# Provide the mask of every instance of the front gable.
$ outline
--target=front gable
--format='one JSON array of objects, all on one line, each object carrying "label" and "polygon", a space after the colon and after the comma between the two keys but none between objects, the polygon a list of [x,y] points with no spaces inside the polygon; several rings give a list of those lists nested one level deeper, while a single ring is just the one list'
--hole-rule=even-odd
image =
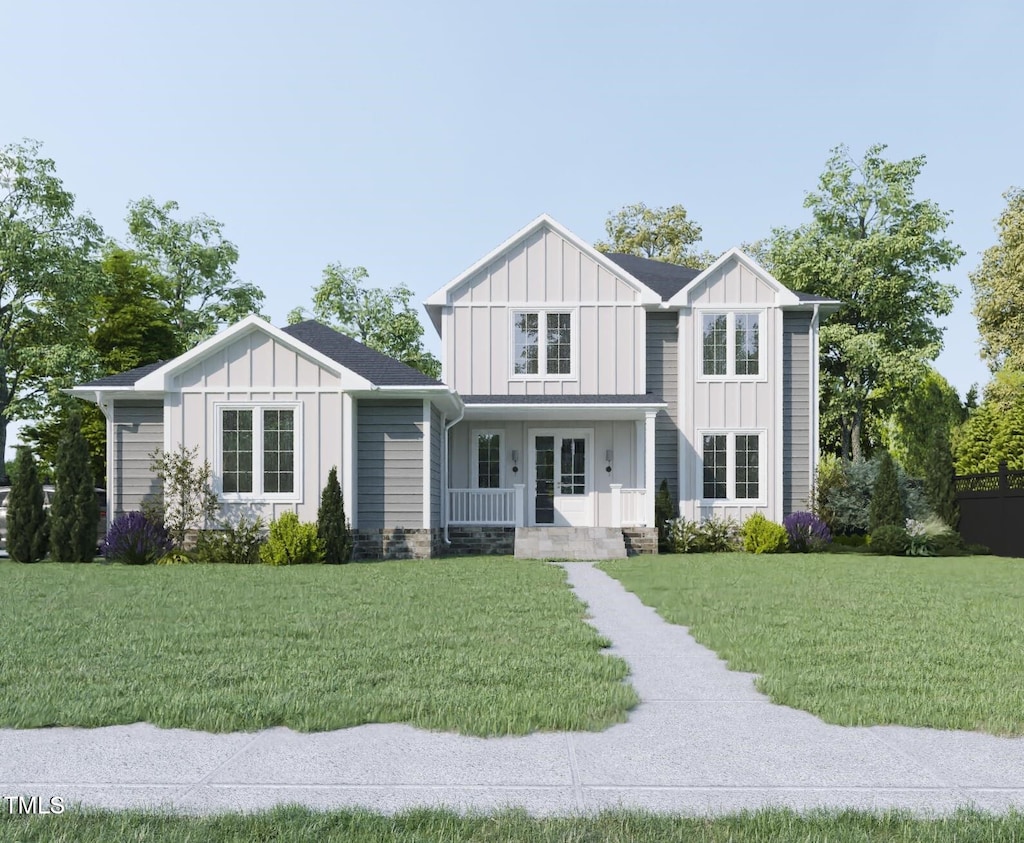
[{"label": "front gable", "polygon": [[669,305],[679,307],[734,305],[795,306],[801,304],[798,297],[737,247],[726,252],[670,299]]}]

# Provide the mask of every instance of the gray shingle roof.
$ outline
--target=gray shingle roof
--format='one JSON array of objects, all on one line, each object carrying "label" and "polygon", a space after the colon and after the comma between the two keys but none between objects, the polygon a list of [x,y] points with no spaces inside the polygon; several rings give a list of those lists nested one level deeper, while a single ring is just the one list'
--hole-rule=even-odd
[{"label": "gray shingle roof", "polygon": [[379,386],[443,386],[440,382],[425,375],[409,366],[368,347],[322,323],[315,320],[306,320],[281,329],[286,333],[313,349]]},{"label": "gray shingle roof", "polygon": [[664,404],[663,398],[650,394],[626,394],[554,395],[462,395],[461,397],[465,405],[510,404],[547,404],[551,405],[564,404]]},{"label": "gray shingle roof", "polygon": [[107,387],[132,386],[144,376],[164,365],[166,361],[157,361],[157,362],[144,365],[125,372],[99,378],[82,385],[86,387]]},{"label": "gray shingle roof", "polygon": [[659,295],[666,302],[701,272],[694,269],[660,261],[622,253],[607,253],[605,256],[624,269]]}]

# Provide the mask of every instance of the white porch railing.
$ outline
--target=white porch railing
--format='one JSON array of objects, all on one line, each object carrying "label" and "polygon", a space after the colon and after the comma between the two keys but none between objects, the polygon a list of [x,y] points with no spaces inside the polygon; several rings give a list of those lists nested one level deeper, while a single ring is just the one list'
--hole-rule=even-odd
[{"label": "white porch railing", "polygon": [[449,489],[448,523],[455,525],[490,525],[523,526],[525,509],[524,484],[517,484],[511,489]]},{"label": "white porch railing", "polygon": [[625,489],[619,484],[611,484],[611,499],[612,527],[633,526],[646,526],[646,489],[637,488]]}]

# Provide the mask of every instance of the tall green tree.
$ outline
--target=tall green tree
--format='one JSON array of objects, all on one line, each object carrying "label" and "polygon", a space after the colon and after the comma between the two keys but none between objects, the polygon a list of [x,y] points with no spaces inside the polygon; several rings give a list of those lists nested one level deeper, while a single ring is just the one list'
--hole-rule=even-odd
[{"label": "tall green tree", "polygon": [[1024,372],[1005,367],[996,373],[995,378],[985,387],[983,400],[980,406],[972,412],[953,438],[957,472],[962,474],[996,472],[1001,461],[1006,461],[1010,469],[1024,470]]},{"label": "tall green tree", "polygon": [[336,465],[330,469],[327,483],[322,491],[317,520],[317,535],[324,548],[324,561],[329,564],[346,564],[351,558],[353,546],[353,539],[345,512],[343,495],[338,479]]},{"label": "tall green tree", "polygon": [[872,533],[881,526],[903,526],[904,522],[903,514],[904,510],[899,488],[897,472],[893,461],[888,451],[883,451],[871,499],[869,519],[869,528]]},{"label": "tall green tree", "polygon": [[50,515],[50,554],[52,559],[63,562],[89,562],[95,557],[99,511],[94,489],[94,479],[89,466],[89,448],[81,430],[81,415],[73,413],[59,445],[55,469],[55,488]]},{"label": "tall green tree", "polygon": [[[413,292],[403,284],[387,289],[368,287],[369,274],[364,267],[348,267],[335,263],[324,268],[322,284],[314,288],[313,313],[316,318],[369,347],[388,355],[434,378],[440,378],[440,362],[423,347],[423,328],[411,303]],[[304,308],[295,308],[288,315],[289,324],[294,324],[306,318]]]},{"label": "tall green tree", "polygon": [[241,281],[235,273],[239,250],[222,235],[223,224],[205,214],[182,220],[174,216],[179,207],[173,200],[159,205],[150,196],[129,204],[127,220],[131,247],[156,277],[160,294],[159,299],[169,308],[172,322],[182,343],[189,348],[215,333],[218,329],[258,312],[265,296],[257,286]]},{"label": "tall green tree", "polygon": [[[102,262],[103,290],[93,300],[92,328],[89,341],[97,359],[96,376],[115,374],[140,366],[176,357],[186,350],[172,319],[170,307],[161,299],[160,280],[142,262],[138,255],[116,247],[108,250]],[[101,483],[106,479],[106,419],[97,405],[63,395],[45,417],[22,430],[21,439],[32,446],[45,470],[51,472],[56,462],[58,447],[72,413],[80,413],[82,433],[89,445],[90,467],[94,478]]]},{"label": "tall green tree", "polygon": [[48,404],[95,366],[95,355],[88,342],[90,303],[102,285],[97,259],[103,232],[90,216],[75,213],[73,197],[56,174],[55,162],[42,156],[40,143],[30,141],[0,148],[0,453],[5,448],[9,420],[40,417]]},{"label": "tall green tree", "polygon": [[48,518],[44,506],[44,492],[38,477],[35,460],[29,447],[19,446],[17,451],[11,489],[8,498],[7,550],[11,558],[19,562],[28,563],[37,562],[46,556],[48,543]]},{"label": "tall green tree", "polygon": [[795,229],[774,229],[768,251],[769,268],[789,288],[841,300],[844,305],[821,326],[821,386],[822,420],[834,419],[838,428],[838,451],[846,459],[858,458],[870,449],[866,431],[888,413],[892,397],[924,374],[926,364],[935,359],[942,347],[942,329],[935,324],[935,317],[950,314],[957,289],[934,278],[938,272],[952,268],[965,253],[944,235],[951,215],[929,200],[916,199],[914,185],[925,163],[924,155],[896,162],[884,158],[885,145],[870,146],[860,162],[853,159],[845,145],[834,148],[816,189],[803,203],[812,213],[811,221]]},{"label": "tall green tree", "polygon": [[981,355],[994,373],[1005,366],[1024,372],[1024,190],[1013,188],[1003,195],[1007,203],[997,222],[999,242],[985,250],[980,267],[969,275],[973,289],[974,310],[981,342]]},{"label": "tall green tree", "polygon": [[690,218],[684,205],[678,204],[662,208],[649,208],[643,203],[628,205],[609,215],[604,225],[609,240],[596,242],[594,247],[603,252],[623,253],[703,270],[715,259],[708,251],[698,251],[695,246],[702,240],[702,227]]}]

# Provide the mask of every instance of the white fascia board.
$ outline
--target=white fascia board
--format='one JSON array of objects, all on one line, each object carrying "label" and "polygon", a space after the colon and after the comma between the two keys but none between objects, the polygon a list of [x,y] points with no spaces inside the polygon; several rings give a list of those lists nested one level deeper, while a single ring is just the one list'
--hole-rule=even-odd
[{"label": "white fascia board", "polygon": [[365,389],[373,387],[369,381],[257,316],[250,315],[148,374],[135,383],[136,390],[157,390],[165,392],[169,390],[171,376],[195,364],[216,351],[220,347],[255,331],[260,331],[293,351],[312,360],[325,369],[338,375],[342,381],[341,389]]},{"label": "white fascia board", "polygon": [[565,239],[609,272],[632,287],[639,295],[639,304],[660,304],[660,297],[652,290],[585,241],[567,229],[547,214],[541,214],[443,287],[428,297],[425,303],[428,313],[437,324],[432,308],[439,308],[449,304],[451,294],[464,283],[503,254],[545,226]]},{"label": "white fascia board", "polygon": [[378,399],[388,397],[408,399],[430,400],[443,411],[451,415],[461,412],[464,406],[461,398],[445,386],[427,387],[411,385],[407,386],[400,386],[396,385],[355,389],[345,391],[355,398],[374,398]]},{"label": "white fascia board", "polygon": [[128,386],[95,387],[86,387],[80,386],[60,391],[66,394],[72,395],[98,404],[100,399],[107,401],[117,398],[144,399],[163,399],[165,394],[163,390],[141,390]]},{"label": "white fascia board", "polygon": [[793,292],[775,278],[772,274],[762,267],[738,247],[733,247],[724,253],[669,300],[669,306],[684,306],[689,305],[692,292],[709,277],[731,259],[735,259],[768,284],[775,290],[777,298],[776,304],[782,306],[801,304]]},{"label": "white fascia board", "polygon": [[523,420],[533,423],[541,423],[547,421],[586,421],[645,420],[646,413],[668,408],[666,403],[637,405],[629,404],[562,404],[558,405],[546,404],[540,405],[510,404],[506,405],[490,404],[470,405],[466,407],[465,418],[472,420]]}]

